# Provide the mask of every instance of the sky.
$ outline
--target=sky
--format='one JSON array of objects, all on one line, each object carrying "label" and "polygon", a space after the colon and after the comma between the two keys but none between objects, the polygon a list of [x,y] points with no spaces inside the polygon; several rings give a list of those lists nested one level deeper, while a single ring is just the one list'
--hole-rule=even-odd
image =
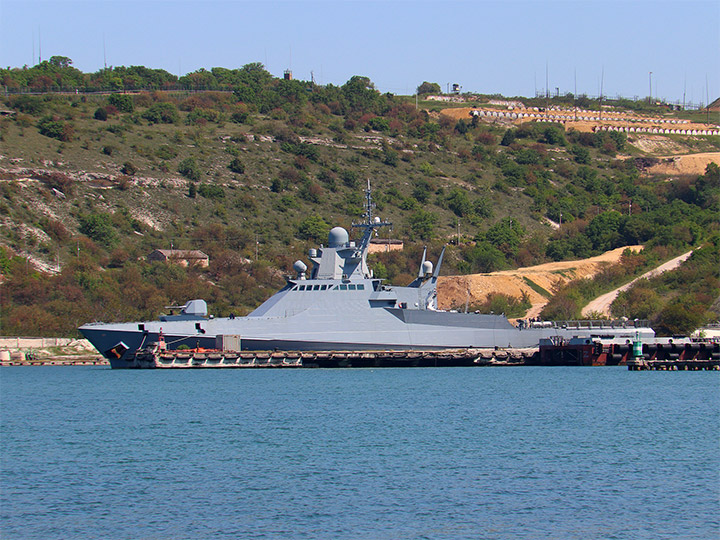
[{"label": "sky", "polygon": [[89,73],[107,66],[143,65],[181,75],[203,68],[238,68],[250,62],[260,62],[278,78],[288,68],[296,79],[342,85],[354,75],[368,76],[380,91],[411,96],[423,81],[438,83],[444,91],[455,82],[466,92],[528,97],[549,87],[550,92],[571,93],[645,98],[650,94],[670,101],[704,103],[720,96],[720,1],[656,1],[610,0],[538,1],[483,1],[337,0],[331,1],[169,0],[0,0],[0,67],[22,67],[58,55],[71,58],[75,67]]}]

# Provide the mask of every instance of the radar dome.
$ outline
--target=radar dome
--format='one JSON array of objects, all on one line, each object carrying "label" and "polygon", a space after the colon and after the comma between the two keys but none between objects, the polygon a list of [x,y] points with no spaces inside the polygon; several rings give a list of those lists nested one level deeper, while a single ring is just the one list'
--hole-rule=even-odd
[{"label": "radar dome", "polygon": [[424,275],[432,274],[433,270],[433,263],[430,261],[424,261],[422,265],[422,270]]},{"label": "radar dome", "polygon": [[304,273],[307,269],[307,267],[301,260],[297,260],[293,265],[293,269],[299,274],[300,274]]},{"label": "radar dome", "polygon": [[329,231],[328,242],[329,247],[339,247],[345,245],[349,240],[349,234],[344,228],[340,227],[335,227]]}]

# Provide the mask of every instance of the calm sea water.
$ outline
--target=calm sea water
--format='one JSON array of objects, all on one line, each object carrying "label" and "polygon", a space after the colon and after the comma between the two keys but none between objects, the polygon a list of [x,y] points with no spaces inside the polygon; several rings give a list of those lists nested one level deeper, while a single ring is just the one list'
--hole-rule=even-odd
[{"label": "calm sea water", "polygon": [[11,367],[0,370],[1,427],[0,464],[0,536],[4,539],[500,539],[714,539],[720,537],[720,412],[719,374],[715,372],[630,372],[622,368],[448,368],[444,369],[115,371],[99,367]]}]

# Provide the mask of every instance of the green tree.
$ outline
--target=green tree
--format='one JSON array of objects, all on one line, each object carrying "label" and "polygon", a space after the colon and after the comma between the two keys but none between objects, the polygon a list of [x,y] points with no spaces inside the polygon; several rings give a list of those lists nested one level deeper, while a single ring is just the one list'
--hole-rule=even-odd
[{"label": "green tree", "polygon": [[591,242],[595,250],[606,251],[620,246],[622,238],[620,232],[621,227],[626,219],[617,211],[609,211],[598,215],[591,220],[585,232],[586,235]]},{"label": "green tree", "polygon": [[571,153],[572,153],[576,162],[580,164],[590,164],[590,154],[587,148],[577,145],[573,145],[571,149]]},{"label": "green tree", "polygon": [[174,104],[166,102],[161,102],[153,105],[141,115],[152,124],[162,123],[169,124],[177,123],[179,120],[179,114],[177,108]]},{"label": "green tree", "polygon": [[432,83],[425,81],[420,85],[418,86],[416,91],[418,95],[431,94],[441,94],[441,86],[437,83]]},{"label": "green tree", "polygon": [[562,131],[558,127],[554,126],[547,126],[543,131],[542,142],[552,145],[565,145],[566,143],[564,135]]},{"label": "green tree", "polygon": [[470,265],[470,271],[478,273],[488,273],[506,268],[507,262],[503,253],[493,245],[486,241],[481,241],[464,253],[464,258]]},{"label": "green tree", "polygon": [[133,101],[132,96],[127,94],[113,93],[108,98],[108,104],[116,107],[118,111],[127,113],[131,113],[134,109],[134,105]]},{"label": "green tree", "polygon": [[408,220],[411,236],[418,237],[423,240],[430,240],[434,235],[434,228],[437,221],[437,216],[431,212],[424,209],[420,208],[411,215]]},{"label": "green tree", "polygon": [[201,173],[195,159],[190,157],[181,161],[178,166],[178,172],[187,178],[195,182],[199,181],[201,177]]},{"label": "green tree", "polygon": [[94,117],[96,120],[105,121],[107,120],[107,112],[105,108],[99,107],[101,108],[96,109],[95,114],[94,112]]},{"label": "green tree", "polygon": [[80,232],[99,243],[109,247],[113,246],[118,241],[117,233],[110,214],[102,213],[91,213],[79,216]]},{"label": "green tree", "polygon": [[460,188],[454,187],[450,192],[446,199],[449,209],[453,211],[457,216],[462,217],[466,216],[473,211],[473,206],[466,192]]},{"label": "green tree", "polygon": [[64,142],[72,140],[74,131],[71,125],[61,120],[55,116],[45,116],[37,124],[39,132],[43,135],[48,137],[57,139]]},{"label": "green tree", "polygon": [[512,129],[508,129],[504,134],[500,144],[503,146],[508,146],[514,142],[516,138],[516,130]]},{"label": "green tree", "polygon": [[369,78],[355,75],[342,87],[343,93],[351,109],[356,111],[373,112],[380,102],[380,95]]},{"label": "green tree", "polygon": [[208,184],[202,183],[197,189],[197,193],[202,196],[206,198],[213,199],[221,199],[225,197],[224,189],[220,186],[215,184]]},{"label": "green tree", "polygon": [[506,217],[491,227],[487,232],[485,236],[490,243],[507,255],[514,257],[517,253],[520,244],[525,234],[525,229],[518,221],[510,217]]},{"label": "green tree", "polygon": [[298,235],[300,239],[312,240],[316,242],[322,242],[328,235],[330,227],[320,215],[310,215],[301,222],[298,229]]}]

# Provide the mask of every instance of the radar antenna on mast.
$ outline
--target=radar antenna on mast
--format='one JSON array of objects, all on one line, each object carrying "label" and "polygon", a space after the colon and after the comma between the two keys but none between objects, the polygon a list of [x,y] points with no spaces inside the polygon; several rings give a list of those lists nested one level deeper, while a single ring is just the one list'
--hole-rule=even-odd
[{"label": "radar antenna on mast", "polygon": [[383,221],[378,217],[373,217],[373,212],[375,205],[372,200],[372,191],[370,185],[370,180],[368,179],[367,184],[367,188],[365,191],[365,202],[364,206],[365,210],[363,217],[364,219],[362,223],[353,223],[351,227],[364,228],[365,232],[361,244],[362,248],[366,249],[370,242],[373,232],[377,229],[384,226],[392,226],[392,223]]}]

